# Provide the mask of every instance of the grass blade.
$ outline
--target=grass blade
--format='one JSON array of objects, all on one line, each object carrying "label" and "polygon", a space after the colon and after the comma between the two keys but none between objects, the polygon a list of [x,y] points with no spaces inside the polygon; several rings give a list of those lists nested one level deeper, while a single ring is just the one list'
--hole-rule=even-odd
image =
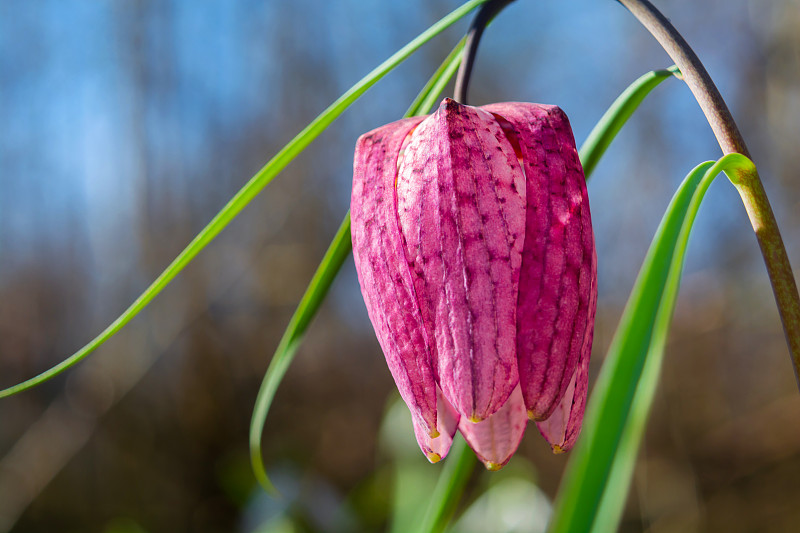
[{"label": "grass blade", "polygon": [[456,22],[476,7],[482,4],[487,0],[469,0],[436,23],[402,48],[368,74],[333,103],[298,134],[250,179],[156,279],[124,312],[96,337],[78,351],[58,364],[30,379],[0,391],[0,398],[10,396],[38,385],[56,376],[81,361],[120,330],[157,296],[197,254],[223,230],[261,190],[358,98],[386,74],[398,65],[424,44],[445,29]]},{"label": "grass blade", "polygon": [[610,144],[620,130],[648,94],[663,81],[672,76],[681,77],[677,67],[673,66],[667,69],[648,72],[636,80],[615,100],[590,133],[579,152],[583,168],[587,178],[592,172]]},{"label": "grass blade", "polygon": [[261,455],[260,443],[266,416],[277,389],[291,363],[304,334],[322,302],[346,258],[352,249],[350,238],[350,217],[348,212],[341,224],[333,240],[321,262],[287,327],[267,370],[257,397],[250,428],[250,451],[254,474],[261,485],[270,492],[275,493],[275,488],[266,474]]},{"label": "grass blade", "polygon": [[463,37],[457,44],[440,65],[430,78],[414,100],[404,116],[409,117],[429,113],[441,95],[445,87],[455,73],[460,64],[462,52],[467,38]]},{"label": "grass blade", "polygon": [[[261,442],[266,418],[277,389],[294,357],[308,326],[318,311],[321,304],[352,246],[350,235],[350,215],[348,211],[294,314],[285,331],[267,370],[257,397],[250,428],[249,443],[252,469],[257,480],[264,489],[273,494],[277,493],[266,472],[261,451]],[[428,112],[440,96],[445,86],[458,68],[464,44],[463,38],[435,72],[412,103],[405,116],[410,117]]]},{"label": "grass blade", "polygon": [[448,523],[462,494],[477,461],[474,455],[469,448],[463,438],[456,438],[453,443],[442,471],[431,496],[431,500],[419,529],[419,533],[438,533],[444,530]]},{"label": "grass blade", "polygon": [[730,154],[715,162],[706,162],[696,167],[686,178],[671,201],[653,240],[628,301],[599,377],[592,393],[584,422],[583,433],[572,456],[560,488],[550,529],[551,533],[582,531],[608,532],[616,529],[624,506],[636,455],[658,379],[666,338],[679,288],[681,272],[691,228],[703,197],[713,179],[722,171],[728,172],[753,166],[749,159],[739,154]]}]

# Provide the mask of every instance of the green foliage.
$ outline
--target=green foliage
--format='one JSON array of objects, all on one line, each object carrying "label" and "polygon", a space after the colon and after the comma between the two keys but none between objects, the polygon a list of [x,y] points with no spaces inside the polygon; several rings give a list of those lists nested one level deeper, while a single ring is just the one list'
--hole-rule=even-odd
[{"label": "green foliage", "polygon": [[591,175],[599,161],[616,135],[649,93],[662,82],[672,76],[680,77],[680,73],[675,65],[667,69],[648,72],[636,80],[615,100],[590,133],[580,150],[580,158],[586,177]]},{"label": "green foliage", "polygon": [[658,380],[666,340],[679,288],[681,273],[691,228],[703,197],[714,178],[721,172],[732,173],[754,171],[753,162],[739,154],[728,154],[717,162],[706,162],[696,167],[685,179],[673,198],[656,233],[638,276],[588,404],[581,437],[572,455],[559,492],[550,532],[555,533],[582,531],[608,532],[616,530],[626,499],[634,463]]},{"label": "green foliage", "polygon": [[[282,380],[311,321],[318,311],[331,285],[352,247],[350,235],[350,215],[348,211],[304,295],[285,331],[267,370],[257,397],[251,423],[249,442],[251,459],[255,476],[264,489],[275,494],[276,489],[269,479],[264,466],[261,451],[261,442],[265,421],[272,401]],[[463,38],[446,58],[423,88],[406,113],[406,117],[427,113],[436,103],[444,88],[458,67],[464,45]]]},{"label": "green foliage", "polygon": [[112,337],[128,323],[154,299],[252,200],[267,185],[296,157],[354,102],[379,80],[406,59],[424,44],[487,0],[470,0],[443,18],[406,45],[363,78],[333,103],[299,133],[250,179],[156,279],[124,312],[96,337],[78,351],[60,363],[31,379],[0,391],[0,398],[10,396],[38,385],[56,376],[78,363]]}]

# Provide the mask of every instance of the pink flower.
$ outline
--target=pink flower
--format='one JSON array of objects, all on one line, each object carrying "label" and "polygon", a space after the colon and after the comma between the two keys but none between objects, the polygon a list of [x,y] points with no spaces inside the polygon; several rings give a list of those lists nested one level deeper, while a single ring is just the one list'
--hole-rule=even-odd
[{"label": "pink flower", "polygon": [[361,136],[356,145],[351,209],[353,251],[361,288],[370,317],[395,382],[411,412],[418,444],[432,463],[445,456],[458,429],[489,470],[501,468],[516,451],[529,418],[536,421],[540,431],[556,452],[570,449],[578,436],[584,412],[596,301],[596,257],[585,181],[568,120],[559,107],[524,103],[499,103],[476,108],[445,99],[435,114],[394,122]]}]

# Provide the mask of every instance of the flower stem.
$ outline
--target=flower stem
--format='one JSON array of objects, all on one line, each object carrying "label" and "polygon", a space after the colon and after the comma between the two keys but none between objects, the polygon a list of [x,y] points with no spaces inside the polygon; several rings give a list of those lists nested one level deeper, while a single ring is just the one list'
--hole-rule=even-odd
[{"label": "flower stem", "polygon": [[[800,387],[800,299],[791,267],[774,214],[757,171],[741,171],[737,176],[729,176],[740,195],[757,238],[767,269],[786,337],[796,377]],[[724,154],[739,153],[749,157],[749,152],[732,116],[719,91],[695,53],[666,17],[662,14],[647,0],[617,0],[628,9],[657,40],[674,61],[705,115]]]},{"label": "flower stem", "polygon": [[479,43],[484,30],[490,21],[504,8],[514,0],[490,0],[482,5],[472,22],[467,34],[463,58],[456,79],[454,93],[454,100],[462,104],[467,105],[467,91]]}]

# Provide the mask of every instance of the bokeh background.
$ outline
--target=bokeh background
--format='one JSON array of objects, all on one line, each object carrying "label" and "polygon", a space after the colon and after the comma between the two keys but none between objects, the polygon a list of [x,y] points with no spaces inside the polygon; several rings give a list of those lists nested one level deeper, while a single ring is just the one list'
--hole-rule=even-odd
[{"label": "bokeh background", "polygon": [[[360,298],[352,260],[348,260],[275,400],[264,435],[264,458],[288,497],[276,502],[258,492],[248,468],[247,431],[258,386],[283,329],[348,205],[353,145],[358,134],[400,117],[423,83],[467,27],[466,19],[435,40],[367,93],[261,194],[150,307],[81,366],[35,390],[0,401],[0,531],[380,531],[387,527],[396,453],[377,436],[411,434],[403,417],[381,430],[394,388]],[[322,1],[7,0],[0,3],[0,387],[12,385],[49,367],[82,346],[121,312],[258,169],[323,108],[391,53],[459,4],[458,0]],[[659,390],[621,530],[625,531],[800,531],[800,399],[761,258],[741,204],[731,184],[721,179],[711,187],[696,224]],[[655,42],[621,6],[609,0],[518,0],[486,32],[473,78],[471,104],[516,100],[559,104],[570,116],[578,144],[617,95],[641,73],[672,64]],[[763,177],[795,267],[800,266],[800,0],[662,0],[657,2],[697,51],[728,101]],[[654,229],[680,179],[697,163],[720,156],[714,138],[686,86],[671,79],[655,90],[616,140],[589,183],[599,259],[599,307],[592,373],[595,377]],[[568,455],[554,456],[532,428],[508,468],[527,472],[542,491],[536,517],[544,519]],[[475,473],[464,506],[477,496],[488,474]],[[438,472],[414,452],[408,467]]]}]

